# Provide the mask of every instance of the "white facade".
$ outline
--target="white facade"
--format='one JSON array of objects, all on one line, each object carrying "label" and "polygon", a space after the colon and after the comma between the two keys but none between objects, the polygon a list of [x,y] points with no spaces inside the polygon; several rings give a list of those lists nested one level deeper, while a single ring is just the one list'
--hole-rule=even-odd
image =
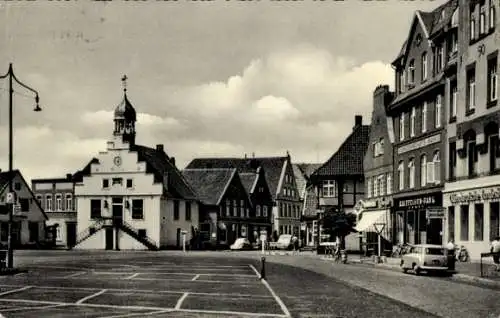
[{"label": "white facade", "polygon": [[[154,175],[146,172],[146,162],[138,162],[138,152],[129,150],[128,145],[115,138],[115,142],[108,142],[108,151],[99,153],[97,158],[99,163],[91,165],[91,176],[84,176],[83,182],[75,184],[75,194],[77,205],[77,233],[84,233],[89,227],[101,225],[100,219],[91,218],[91,200],[100,200],[101,216],[105,218],[121,217],[124,223],[137,230],[145,230],[145,234],[154,242],[157,247],[178,246],[178,229],[187,231],[186,240],[191,239],[191,226],[198,227],[198,206],[196,202],[190,200],[191,210],[191,219],[186,221],[186,200],[177,200],[179,205],[179,218],[174,221],[174,200],[164,197],[164,184],[154,182]],[[100,231],[79,244],[74,248],[91,249],[101,249],[106,248],[106,238],[105,231]],[[145,249],[146,247],[123,231],[119,230],[118,235],[118,249]],[[132,213],[133,200],[142,200],[143,218],[133,218]],[[116,249],[117,232],[115,227],[113,234],[113,244]],[[103,180],[108,180],[108,187],[103,187]]]}]

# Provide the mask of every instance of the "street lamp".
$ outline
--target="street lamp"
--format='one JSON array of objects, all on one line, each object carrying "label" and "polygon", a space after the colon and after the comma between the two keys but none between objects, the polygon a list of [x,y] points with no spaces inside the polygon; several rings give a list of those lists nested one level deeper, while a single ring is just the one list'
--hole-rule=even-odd
[{"label": "street lamp", "polygon": [[4,76],[0,76],[0,80],[8,77],[9,83],[9,170],[8,174],[9,188],[9,195],[12,202],[6,202],[10,205],[8,211],[9,211],[8,234],[8,243],[7,268],[13,268],[13,248],[12,235],[13,215],[16,199],[14,194],[13,183],[13,130],[13,79],[18,84],[28,90],[35,94],[35,99],[36,105],[33,111],[38,112],[42,110],[39,105],[39,96],[38,92],[18,80],[13,71],[12,63],[10,63],[8,71]]}]

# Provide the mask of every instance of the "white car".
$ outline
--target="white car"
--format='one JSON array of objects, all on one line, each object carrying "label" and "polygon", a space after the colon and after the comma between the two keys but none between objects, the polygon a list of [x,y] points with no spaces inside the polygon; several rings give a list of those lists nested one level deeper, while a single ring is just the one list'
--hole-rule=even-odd
[{"label": "white car", "polygon": [[447,272],[449,268],[448,269],[447,249],[439,245],[422,244],[412,246],[409,253],[403,255],[401,261],[401,268],[405,274],[408,270],[412,270],[417,275],[419,275],[421,271],[432,272]]},{"label": "white car", "polygon": [[247,238],[237,238],[234,243],[230,245],[230,249],[233,250],[247,250],[252,249],[252,246],[250,242]]}]

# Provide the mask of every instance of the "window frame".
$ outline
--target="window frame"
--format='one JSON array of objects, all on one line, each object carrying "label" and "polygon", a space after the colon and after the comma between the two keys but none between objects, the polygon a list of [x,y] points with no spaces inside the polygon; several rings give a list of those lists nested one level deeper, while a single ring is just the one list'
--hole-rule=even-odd
[{"label": "window frame", "polygon": [[[144,200],[142,199],[132,199],[131,204],[131,218],[134,220],[144,220]],[[140,201],[140,205],[139,203]]]}]

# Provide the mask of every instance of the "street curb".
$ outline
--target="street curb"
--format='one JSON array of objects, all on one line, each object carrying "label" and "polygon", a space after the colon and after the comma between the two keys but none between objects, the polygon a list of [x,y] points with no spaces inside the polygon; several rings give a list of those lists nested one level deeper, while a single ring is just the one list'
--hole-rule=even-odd
[{"label": "street curb", "polygon": [[[479,283],[495,287],[500,287],[500,281],[498,281],[486,278],[463,274],[456,272],[449,276],[451,280],[459,282],[475,283]],[[371,261],[355,260],[350,261],[353,263],[370,265],[374,267],[381,267],[390,269],[396,271],[401,271],[400,266],[393,264],[388,264],[384,263],[376,264]]]}]

